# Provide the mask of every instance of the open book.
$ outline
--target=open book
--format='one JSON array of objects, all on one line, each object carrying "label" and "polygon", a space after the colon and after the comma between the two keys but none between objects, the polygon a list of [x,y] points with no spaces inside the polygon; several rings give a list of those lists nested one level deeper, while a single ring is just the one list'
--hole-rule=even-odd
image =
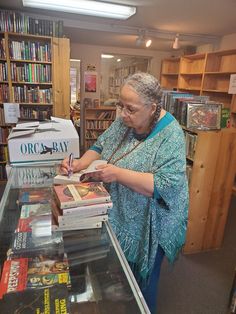
[{"label": "open book", "polygon": [[70,176],[61,174],[56,175],[54,178],[54,184],[68,184],[72,183],[89,182],[93,181],[91,182],[101,181],[96,179],[96,174],[102,170],[97,169],[95,168],[99,165],[107,164],[107,161],[105,160],[94,160],[89,166],[89,167],[79,172],[80,173],[75,173]]}]

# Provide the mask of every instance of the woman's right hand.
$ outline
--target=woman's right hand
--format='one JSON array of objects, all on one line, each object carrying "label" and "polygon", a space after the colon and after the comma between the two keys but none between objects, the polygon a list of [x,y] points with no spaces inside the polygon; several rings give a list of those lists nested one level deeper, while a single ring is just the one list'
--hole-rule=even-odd
[{"label": "woman's right hand", "polygon": [[69,157],[65,158],[62,162],[60,166],[60,173],[68,175],[69,172],[73,172],[71,173],[77,172],[81,170],[80,163],[80,159],[74,159],[70,168],[69,163],[69,158],[67,158]]}]

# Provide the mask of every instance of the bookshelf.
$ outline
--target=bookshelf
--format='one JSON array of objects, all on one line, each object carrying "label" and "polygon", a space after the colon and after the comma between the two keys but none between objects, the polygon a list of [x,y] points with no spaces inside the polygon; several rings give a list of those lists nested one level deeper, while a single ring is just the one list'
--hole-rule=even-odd
[{"label": "bookshelf", "polygon": [[236,130],[232,128],[228,129],[223,129],[219,131],[201,131],[185,130],[192,142],[188,138],[186,146],[191,148],[187,152],[187,175],[190,171],[189,180],[190,202],[186,243],[184,247],[184,253],[193,253],[213,249],[220,248],[223,240],[225,226],[227,218],[231,195],[231,191],[234,180],[234,175],[236,171]]},{"label": "bookshelf", "polygon": [[236,49],[232,50],[226,50],[200,54],[186,55],[179,58],[170,58],[162,60],[161,77],[161,83],[163,88],[168,89],[176,89],[180,91],[190,92],[195,95],[209,96],[210,100],[222,103],[225,108],[229,108],[231,112],[231,126],[236,127],[236,97],[228,93],[229,83],[231,74],[236,74]]},{"label": "bookshelf", "polygon": [[5,180],[6,178],[4,167],[8,160],[7,143],[7,136],[12,126],[5,123],[3,105],[5,102],[18,103],[20,108],[20,118],[23,120],[40,120],[49,119],[52,115],[63,118],[70,118],[69,102],[70,94],[70,76],[69,71],[70,67],[69,62],[70,46],[69,39],[56,37],[51,36],[59,36],[59,23],[31,18],[23,14],[10,11],[0,11],[0,29],[3,30],[0,34],[0,150],[0,180]]},{"label": "bookshelf", "polygon": [[116,109],[117,108],[113,107],[103,106],[105,107],[89,108],[84,107],[84,114],[83,112],[84,118],[84,136],[83,143],[84,151],[86,151],[90,146],[94,144],[98,137],[100,135],[108,128],[115,119],[116,115]]},{"label": "bookshelf", "polygon": [[178,76],[179,72],[180,58],[168,58],[170,59],[165,59],[162,61],[161,70],[162,75],[161,76],[161,86],[166,89],[177,89],[178,85]]}]

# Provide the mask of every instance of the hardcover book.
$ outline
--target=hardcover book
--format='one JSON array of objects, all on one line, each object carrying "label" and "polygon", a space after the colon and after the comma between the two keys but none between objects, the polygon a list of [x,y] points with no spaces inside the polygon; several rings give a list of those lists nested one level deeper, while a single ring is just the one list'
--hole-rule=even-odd
[{"label": "hardcover book", "polygon": [[31,289],[20,292],[15,292],[6,294],[0,304],[0,313],[29,314],[37,314],[41,313],[54,314],[56,313],[61,314],[70,314],[69,307],[68,290],[66,285],[55,285],[55,286],[38,289]]},{"label": "hardcover book", "polygon": [[40,261],[39,258],[21,258],[17,259],[7,260],[4,262],[0,286],[0,299],[5,294],[12,292],[17,292],[22,291],[29,288],[40,288],[57,284],[70,284],[69,270],[68,261],[65,259],[50,260],[45,259]]},{"label": "hardcover book", "polygon": [[79,206],[96,204],[107,203],[111,201],[110,195],[104,187],[102,182],[89,182],[85,183],[66,185],[62,185],[54,186],[55,195],[59,205],[61,209],[74,207]]}]

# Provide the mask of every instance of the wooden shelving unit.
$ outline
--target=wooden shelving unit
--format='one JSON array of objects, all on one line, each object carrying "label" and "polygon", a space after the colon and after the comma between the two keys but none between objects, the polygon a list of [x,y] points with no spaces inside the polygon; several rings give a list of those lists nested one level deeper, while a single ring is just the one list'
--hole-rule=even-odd
[{"label": "wooden shelving unit", "polygon": [[90,146],[94,144],[98,137],[100,135],[108,128],[115,119],[116,113],[116,109],[117,108],[113,107],[103,106],[105,107],[89,108],[85,108],[84,111],[84,142],[83,144],[85,152]]},{"label": "wooden shelving unit", "polygon": [[161,72],[162,73],[161,78],[161,86],[166,89],[170,89],[175,88],[177,89],[178,85],[178,78],[179,72],[180,58],[170,58],[162,61]]},{"label": "wooden shelving unit", "polygon": [[[188,166],[188,172],[191,173],[190,190],[190,199],[189,218],[186,243],[184,249],[184,253],[190,253],[219,248],[222,244],[224,232],[232,190],[236,194],[235,172],[236,174],[236,95],[228,94],[230,75],[236,73],[236,50],[228,50],[224,51],[214,52],[180,57],[179,61],[174,59],[166,59],[162,61],[161,82],[164,82],[163,87],[169,89],[176,89],[182,91],[187,91],[196,95],[205,95],[210,96],[210,100],[222,103],[225,108],[230,108],[231,114],[231,128],[218,131],[194,131],[185,129],[186,132],[195,132],[197,136],[194,156],[187,156]],[[174,63],[177,69],[179,67],[177,87],[175,81],[167,80],[168,64],[170,70]]]},{"label": "wooden shelving unit", "polygon": [[[69,40],[64,38],[58,38],[47,36],[7,32],[0,32],[0,129],[3,134],[4,129],[13,127],[5,124],[3,109],[3,103],[18,103],[20,107],[20,118],[26,120],[37,120],[48,119],[52,115],[59,117],[66,118],[70,117],[69,99],[70,95],[69,56],[70,52],[69,45]],[[6,179],[5,172],[1,170],[6,165],[7,159],[0,164],[0,181],[1,179],[1,172],[5,174],[2,179]],[[0,145],[7,147],[7,142]]]},{"label": "wooden shelving unit", "polygon": [[220,248],[222,244],[224,232],[230,201],[232,188],[234,180],[234,176],[236,169],[236,130],[232,128],[230,129],[224,129],[220,131],[196,131],[197,137],[195,148],[195,153],[193,158],[188,158],[192,163],[190,190],[190,201],[188,226],[186,243],[184,249],[184,253],[193,253],[213,249]]}]

